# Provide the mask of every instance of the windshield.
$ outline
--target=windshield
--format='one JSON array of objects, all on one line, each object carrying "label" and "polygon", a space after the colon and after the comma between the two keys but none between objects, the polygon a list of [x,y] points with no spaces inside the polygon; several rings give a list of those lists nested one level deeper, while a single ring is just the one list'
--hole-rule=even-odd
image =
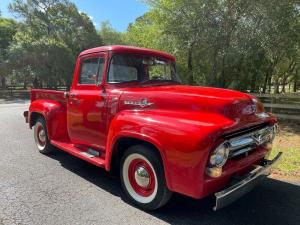
[{"label": "windshield", "polygon": [[126,54],[113,55],[110,65],[108,79],[109,83],[137,82],[145,83],[149,81],[150,82],[161,82],[165,81],[172,82],[180,82],[176,75],[175,63],[172,61],[158,57],[152,56],[142,56]]}]

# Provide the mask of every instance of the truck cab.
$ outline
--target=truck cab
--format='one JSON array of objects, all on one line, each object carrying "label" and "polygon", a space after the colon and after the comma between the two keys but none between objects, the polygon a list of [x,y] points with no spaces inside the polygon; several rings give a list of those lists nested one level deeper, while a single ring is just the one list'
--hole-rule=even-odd
[{"label": "truck cab", "polygon": [[[138,206],[147,210],[153,210],[165,205],[174,191],[198,199],[211,194],[216,194],[216,209],[223,207],[251,189],[257,181],[270,173],[270,166],[280,158],[280,154],[273,160],[266,159],[270,152],[276,129],[276,118],[271,114],[265,112],[262,104],[254,96],[236,91],[216,88],[182,85],[176,73],[176,60],[172,55],[156,50],[126,46],[106,46],[86,50],[78,56],[70,90],[66,92],[60,91],[32,89],[29,111],[23,114],[34,132],[34,137],[38,150],[45,155],[52,152],[55,147],[109,171],[116,167],[120,172],[121,181],[124,191],[130,200]],[[234,186],[224,189],[233,179],[242,175],[248,179],[246,189],[243,180]]]}]

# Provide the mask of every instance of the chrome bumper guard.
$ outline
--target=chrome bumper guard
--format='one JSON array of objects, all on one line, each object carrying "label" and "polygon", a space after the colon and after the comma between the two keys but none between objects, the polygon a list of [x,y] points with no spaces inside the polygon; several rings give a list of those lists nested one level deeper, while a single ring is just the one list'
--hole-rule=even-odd
[{"label": "chrome bumper guard", "polygon": [[247,174],[246,178],[240,180],[236,183],[229,187],[219,192],[215,193],[216,201],[216,203],[213,209],[215,211],[224,207],[233,202],[239,198],[253,189],[260,181],[268,176],[271,172],[271,168],[280,158],[283,152],[279,152],[273,160],[264,160],[262,164],[263,165],[260,165],[256,166],[256,168]]}]

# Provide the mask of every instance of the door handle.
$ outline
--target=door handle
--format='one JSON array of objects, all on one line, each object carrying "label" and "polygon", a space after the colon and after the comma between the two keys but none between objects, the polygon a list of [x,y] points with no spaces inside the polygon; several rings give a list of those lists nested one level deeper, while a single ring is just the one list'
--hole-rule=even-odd
[{"label": "door handle", "polygon": [[70,98],[74,98],[77,97],[77,94],[71,93],[69,94]]},{"label": "door handle", "polygon": [[70,98],[71,102],[78,103],[80,100],[78,96],[78,94],[72,93],[69,94],[69,100]]}]

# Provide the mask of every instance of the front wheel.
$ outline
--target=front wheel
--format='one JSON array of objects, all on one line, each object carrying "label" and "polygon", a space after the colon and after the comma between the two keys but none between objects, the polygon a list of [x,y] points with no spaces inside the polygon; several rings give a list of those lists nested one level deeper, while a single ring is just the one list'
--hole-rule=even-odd
[{"label": "front wheel", "polygon": [[168,189],[166,185],[163,167],[160,158],[156,153],[154,149],[143,145],[135,145],[127,149],[123,156],[121,160],[120,172],[121,182],[126,195],[132,202],[141,208],[148,210],[154,210],[162,206],[167,203],[170,198],[172,194]]}]

